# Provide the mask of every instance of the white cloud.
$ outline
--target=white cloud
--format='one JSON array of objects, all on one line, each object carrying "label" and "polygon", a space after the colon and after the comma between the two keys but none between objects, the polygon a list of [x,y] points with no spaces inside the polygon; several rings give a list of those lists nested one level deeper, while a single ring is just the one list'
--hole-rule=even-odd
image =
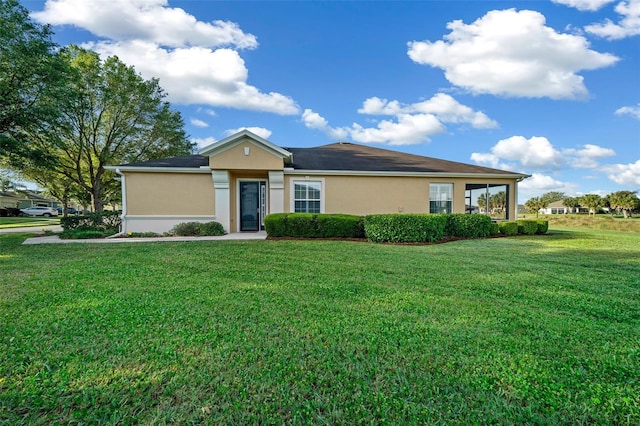
[{"label": "white cloud", "polygon": [[222,21],[204,22],[198,20],[181,9],[169,7],[166,0],[47,0],[44,11],[32,13],[36,19],[56,25],[73,25],[107,39],[85,44],[87,48],[96,50],[102,57],[116,55],[124,62],[134,67],[146,79],[157,77],[171,102],[188,105],[199,104],[270,112],[283,115],[299,114],[299,107],[292,98],[276,92],[266,93],[248,83],[248,69],[236,49],[257,47],[255,36],[243,32],[235,23]]},{"label": "white cloud", "polygon": [[615,10],[621,17],[620,22],[616,23],[607,18],[604,22],[585,26],[585,30],[590,33],[611,40],[615,40],[637,35],[640,35],[640,0],[629,0],[622,1],[616,5]]},{"label": "white cloud", "polygon": [[524,180],[518,184],[518,188],[522,190],[530,191],[534,190],[541,191],[551,191],[566,187],[568,183],[557,180],[548,175],[533,173],[530,177]]},{"label": "white cloud", "polygon": [[611,149],[590,144],[586,144],[580,149],[563,149],[562,152],[566,157],[570,164],[574,168],[595,168],[600,165],[597,160],[615,155],[615,151]]},{"label": "white cloud", "polygon": [[209,126],[206,122],[195,118],[191,118],[190,121],[191,124],[197,127],[204,128],[208,127]]},{"label": "white cloud", "polygon": [[228,136],[232,135],[246,129],[259,136],[265,139],[268,139],[271,135],[272,133],[273,132],[265,128],[259,127],[239,127],[241,128],[233,129],[229,129],[224,132],[225,135]]},{"label": "white cloud", "polygon": [[518,161],[524,168],[550,168],[554,169],[560,166],[562,162],[562,156],[545,137],[534,137],[527,139],[522,136],[514,136],[507,139],[501,140],[491,149],[491,153],[499,158],[514,161]]},{"label": "white cloud", "polygon": [[354,141],[364,143],[377,143],[395,145],[415,144],[430,141],[429,136],[443,132],[444,128],[438,119],[433,114],[397,114],[394,120],[382,120],[378,122],[376,127],[366,127],[354,122],[351,127],[332,128],[325,118],[310,109],[306,109],[302,117],[304,124],[309,128],[320,130],[332,137],[342,139],[349,137]]},{"label": "white cloud", "polygon": [[547,192],[556,191],[572,194],[576,193],[578,186],[576,183],[561,181],[547,175],[537,173],[533,173],[530,177],[518,183],[518,202],[522,204],[531,197],[537,197]]},{"label": "white cloud", "polygon": [[114,40],[128,40],[135,39],[146,40],[163,46],[174,47],[199,46],[215,47],[222,46],[233,46],[237,48],[255,48],[258,44],[255,36],[243,32],[236,23],[217,20],[209,23],[200,21],[180,8],[168,7],[168,0],[47,0],[43,11],[31,13],[36,20],[54,25],[73,25],[87,30],[99,36]]},{"label": "white cloud", "polygon": [[391,145],[400,145],[415,144],[430,141],[429,136],[443,132],[444,128],[439,120],[433,114],[399,114],[395,116],[396,121],[386,120],[380,121],[376,127],[365,128],[357,123],[353,124],[349,131],[351,137],[355,142],[370,143],[388,143]]},{"label": "white cloud", "polygon": [[615,183],[632,187],[632,189],[636,189],[640,188],[640,159],[634,163],[626,164],[616,164],[605,166],[604,169],[608,174],[608,178]]},{"label": "white cloud", "polygon": [[497,127],[497,123],[481,111],[475,111],[471,108],[460,103],[448,94],[438,93],[428,100],[411,104],[404,104],[396,100],[391,101],[375,97],[369,98],[364,101],[358,113],[377,116],[389,116],[393,119],[378,120],[373,127],[366,127],[358,123],[354,123],[349,127],[331,127],[326,119],[319,114],[309,109],[304,110],[302,119],[306,127],[319,130],[334,138],[344,138],[349,137],[356,142],[369,143],[384,143],[392,145],[416,144],[429,141],[431,136],[446,131],[445,123],[460,124],[469,124],[473,127],[481,129]]},{"label": "white cloud", "polygon": [[116,55],[125,63],[134,65],[144,78],[158,77],[162,86],[168,93],[170,101],[180,104],[201,104],[271,112],[283,115],[298,114],[299,108],[291,98],[278,93],[263,93],[255,87],[247,84],[248,71],[243,60],[236,50],[224,48],[215,50],[199,47],[181,48],[166,50],[153,43],[138,40],[118,43],[103,42],[95,43],[89,46],[104,56]]},{"label": "white cloud", "polygon": [[197,108],[197,112],[202,112],[212,117],[218,116],[214,110],[206,108]]},{"label": "white cloud", "polygon": [[545,26],[545,17],[537,11],[508,9],[491,11],[468,26],[458,19],[447,24],[451,32],[440,41],[413,41],[408,43],[408,56],[417,63],[442,68],[448,81],[475,94],[490,94],[517,97],[548,97],[554,99],[573,99],[586,97],[588,93],[581,76],[577,72],[610,66],[619,59],[613,55],[590,50],[588,41],[583,36],[557,33],[553,28]]},{"label": "white cloud", "polygon": [[491,148],[489,153],[472,153],[471,158],[474,162],[495,168],[504,169],[524,168],[530,170],[556,170],[562,167],[576,168],[595,168],[600,166],[599,159],[615,155],[615,151],[611,149],[589,144],[584,145],[576,149],[556,149],[546,137],[533,137],[528,139],[522,136],[513,136],[506,139],[501,140]]},{"label": "white cloud", "polygon": [[204,147],[211,145],[217,141],[215,138],[211,137],[207,137],[205,138],[192,138],[191,141],[197,145],[198,149],[202,149]]},{"label": "white cloud", "polygon": [[630,115],[636,119],[640,120],[640,103],[635,106],[628,106],[622,107],[616,110],[615,113],[617,115],[623,115],[627,114]]},{"label": "white cloud", "polygon": [[450,95],[442,93],[438,93],[429,100],[412,104],[402,104],[396,100],[390,101],[375,97],[365,100],[362,107],[358,111],[359,113],[372,115],[387,115],[396,116],[400,114],[412,114],[416,113],[425,114],[433,114],[444,123],[466,123],[470,124],[475,128],[493,128],[497,127],[497,123],[481,111],[475,111],[471,108],[465,105],[461,104]]},{"label": "white cloud", "polygon": [[571,7],[575,8],[582,11],[594,11],[598,10],[605,5],[616,0],[552,0],[552,2],[565,5]]},{"label": "white cloud", "polygon": [[304,123],[307,128],[319,130],[323,132],[331,137],[335,139],[343,139],[347,138],[349,133],[347,129],[343,128],[334,128],[329,125],[327,120],[319,114],[310,109],[305,109],[302,115],[302,119]]}]

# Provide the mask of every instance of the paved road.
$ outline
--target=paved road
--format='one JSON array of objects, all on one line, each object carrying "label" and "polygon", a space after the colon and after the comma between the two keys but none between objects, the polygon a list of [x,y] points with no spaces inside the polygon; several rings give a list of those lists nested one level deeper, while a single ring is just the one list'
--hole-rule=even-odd
[{"label": "paved road", "polygon": [[30,233],[43,234],[45,230],[55,232],[61,232],[62,230],[61,225],[50,225],[46,226],[21,227],[17,228],[4,228],[0,229],[0,234],[21,233]]}]

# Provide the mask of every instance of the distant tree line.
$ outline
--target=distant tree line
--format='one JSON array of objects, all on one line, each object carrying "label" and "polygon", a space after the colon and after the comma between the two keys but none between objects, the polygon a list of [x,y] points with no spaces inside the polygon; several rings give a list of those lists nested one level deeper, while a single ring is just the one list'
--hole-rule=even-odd
[{"label": "distant tree line", "polygon": [[551,203],[562,200],[563,206],[572,209],[580,207],[584,207],[588,209],[590,214],[595,214],[601,208],[607,208],[611,213],[616,212],[623,215],[626,219],[634,212],[640,211],[640,198],[635,194],[639,191],[623,190],[614,192],[603,197],[596,194],[588,194],[578,197],[568,197],[562,192],[549,192],[539,197],[533,197],[524,204],[528,211],[537,213],[541,209],[547,208]]},{"label": "distant tree line", "polygon": [[184,122],[179,112],[173,110],[157,79],[146,80],[115,56],[102,59],[97,53],[76,46],[60,47],[51,40],[52,32],[48,25],[39,25],[31,20],[27,10],[16,0],[0,0],[0,120],[0,167],[14,171],[23,179],[35,182],[63,203],[65,212],[69,199],[91,205],[94,211],[102,211],[105,204],[119,201],[120,192],[112,174],[104,166],[191,154],[194,147],[184,130]]}]

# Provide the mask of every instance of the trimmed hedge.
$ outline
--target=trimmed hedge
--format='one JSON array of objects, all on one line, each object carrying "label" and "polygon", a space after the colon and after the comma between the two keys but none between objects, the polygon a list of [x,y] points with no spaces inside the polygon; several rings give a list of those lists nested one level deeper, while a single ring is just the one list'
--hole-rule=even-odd
[{"label": "trimmed hedge", "polygon": [[499,226],[497,222],[491,222],[491,226],[490,233],[492,235],[496,235],[500,234],[500,230]]},{"label": "trimmed hedge", "polygon": [[372,242],[415,242],[415,243],[440,241],[444,236],[447,223],[447,215],[441,214],[379,214],[365,216],[364,221],[365,236]]},{"label": "trimmed hedge", "polygon": [[364,229],[363,218],[355,215],[335,214],[293,213],[268,214],[264,219],[265,228],[268,235],[272,237],[315,238],[364,238],[365,234]]},{"label": "trimmed hedge", "polygon": [[447,236],[471,239],[482,238],[486,238],[491,235],[492,223],[490,216],[475,214],[466,214],[459,213],[455,214],[447,214],[447,222],[445,230],[445,235]]},{"label": "trimmed hedge", "polygon": [[185,222],[177,224],[169,231],[169,234],[181,236],[220,236],[226,234],[222,225],[215,221],[205,223],[197,222]]},{"label": "trimmed hedge", "polygon": [[120,230],[122,220],[120,211],[104,211],[102,212],[88,213],[82,216],[68,216],[60,218],[60,224],[64,231],[81,228],[84,229],[94,229],[100,231],[104,231],[116,233]]},{"label": "trimmed hedge", "polygon": [[518,229],[518,233],[520,234],[529,235],[533,235],[537,233],[538,231],[538,224],[536,220],[518,220],[517,223]]},{"label": "trimmed hedge", "polygon": [[549,224],[548,220],[537,220],[537,234],[546,234],[549,228]]},{"label": "trimmed hedge", "polygon": [[545,233],[548,226],[548,221],[492,222],[491,218],[485,215],[455,214],[376,214],[363,217],[343,214],[281,213],[266,215],[264,222],[267,234],[272,237],[315,238],[366,238],[372,242],[413,243],[437,242],[446,237],[452,237],[468,239],[484,238],[498,234],[510,236],[530,232],[535,227],[535,232]]},{"label": "trimmed hedge", "polygon": [[500,233],[504,235],[509,236],[517,235],[518,233],[518,226],[517,222],[499,222],[498,224]]}]

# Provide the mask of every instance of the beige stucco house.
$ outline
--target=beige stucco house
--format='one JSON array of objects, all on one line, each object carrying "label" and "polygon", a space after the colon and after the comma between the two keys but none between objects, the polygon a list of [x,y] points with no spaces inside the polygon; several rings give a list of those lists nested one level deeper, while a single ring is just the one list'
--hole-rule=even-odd
[{"label": "beige stucco house", "polygon": [[479,211],[474,205],[479,195],[505,191],[508,205],[501,219],[516,219],[517,183],[529,175],[414,155],[349,143],[336,143],[313,148],[282,148],[246,129],[204,148],[196,155],[128,164],[110,167],[121,179],[123,205],[123,232],[166,232],[178,223],[192,221],[219,221],[228,232],[255,232],[263,229],[263,219],[268,213],[292,212],[346,213],[360,215],[379,213],[462,213]]}]

